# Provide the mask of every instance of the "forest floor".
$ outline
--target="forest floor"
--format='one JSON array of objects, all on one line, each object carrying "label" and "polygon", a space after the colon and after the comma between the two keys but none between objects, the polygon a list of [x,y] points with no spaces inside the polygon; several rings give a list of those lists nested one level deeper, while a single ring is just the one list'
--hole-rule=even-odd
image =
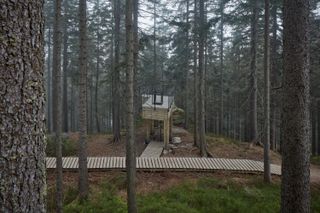
[{"label": "forest floor", "polygon": [[[141,212],[181,212],[172,210],[162,211],[162,205],[159,204],[159,195],[163,202],[173,202],[172,205],[179,206],[180,202],[176,195],[172,198],[172,193],[186,193],[184,202],[189,203],[193,201],[187,199],[199,199],[199,203],[206,202],[207,196],[213,196],[212,191],[218,195],[217,202],[222,202],[222,209],[225,203],[223,202],[232,203],[237,206],[237,202],[249,202],[248,206],[256,205],[256,199],[251,203],[247,199],[247,194],[258,193],[258,197],[262,195],[260,203],[265,203],[268,207],[270,202],[274,202],[274,199],[278,200],[280,185],[281,180],[279,176],[272,176],[273,185],[270,187],[262,185],[264,176],[255,174],[246,174],[227,171],[203,172],[145,172],[139,171],[137,174],[137,190]],[[92,208],[106,202],[113,202],[112,205],[119,205],[118,209],[125,208],[123,203],[126,199],[126,173],[118,171],[110,171],[106,172],[89,172],[89,181],[91,192],[103,193],[102,188],[112,190],[113,197],[107,197],[108,201],[101,201],[96,197],[99,201],[94,201]],[[263,161],[263,148],[259,146],[251,146],[247,143],[213,135],[207,135],[208,151],[215,157],[226,158],[249,159]],[[125,156],[125,140],[118,143],[113,143],[111,135],[103,134],[93,134],[88,136],[88,156]],[[184,129],[179,127],[173,127],[173,137],[181,137],[181,143],[174,145],[173,151],[161,156],[170,157],[200,157],[199,149],[193,146],[193,135]],[[77,172],[64,172],[63,177],[66,193],[66,197],[71,196],[70,193],[76,194],[78,176]],[[313,164],[311,167],[311,189],[315,195],[315,199],[320,200],[320,165]],[[47,180],[49,199],[49,205],[55,206],[53,198],[55,185],[55,173],[52,169],[47,172]],[[146,146],[144,142],[145,136],[145,126],[143,125],[136,129],[137,156],[140,155]],[[206,188],[202,191],[192,187],[197,186],[204,181],[206,182],[212,179],[215,183],[212,190],[211,191]],[[281,155],[272,151],[270,153],[271,163],[281,165]],[[68,140],[75,145],[79,135],[71,132],[68,136]],[[236,190],[237,194],[239,189],[244,194],[244,198],[240,196],[232,197],[232,190]],[[191,211],[186,205],[186,209],[180,210],[186,212],[208,212],[208,210],[201,211]],[[145,207],[152,203],[154,205],[159,205],[156,209],[154,206]],[[108,212],[106,204],[102,212]],[[73,206],[69,212],[75,212]],[[123,209],[115,212],[125,212]],[[269,201],[269,194],[273,198]],[[247,207],[240,207],[246,211]],[[273,211],[278,211],[277,206]],[[161,211],[155,211],[158,207]],[[274,205],[279,205],[278,201]],[[72,203],[65,206],[74,205]],[[86,212],[80,210],[76,212]],[[124,134],[121,138],[125,139]],[[218,207],[214,207],[216,211]]]},{"label": "forest floor", "polygon": [[[280,176],[272,176],[272,184],[264,184],[262,175],[241,174],[232,172],[220,172],[204,172],[200,173],[182,172],[137,172],[137,177],[136,186],[139,212],[153,213],[160,212],[176,213],[181,212],[189,213],[202,212],[204,213],[213,212],[279,212],[280,200]],[[78,174],[75,172],[66,172],[63,174],[64,184],[64,200],[65,212],[126,212],[126,173],[118,171],[110,171],[106,172],[89,172],[89,178],[90,194],[88,203],[80,204],[77,201],[77,192]],[[49,171],[47,175],[48,179],[48,212],[54,212],[54,202],[55,175],[54,171]],[[312,212],[316,212],[320,211],[320,188],[312,187]]]},{"label": "forest floor", "polygon": [[[209,134],[206,138],[208,150],[214,157],[222,158],[245,159],[263,161],[263,147],[259,146],[252,146],[246,142],[241,142],[228,138]],[[111,134],[90,134],[88,137],[87,148],[88,156],[96,157],[101,156],[105,156],[124,157],[126,154],[125,134],[122,134],[122,141],[117,143],[113,142]],[[172,132],[172,137],[181,137],[181,143],[177,144],[173,144],[170,152],[162,155],[162,157],[200,157],[200,150],[194,146],[193,135],[188,131],[178,126],[174,126]],[[146,126],[143,124],[136,129],[136,147],[137,157],[141,154],[147,145],[144,143],[145,139]],[[320,164],[311,164],[311,181],[312,183],[320,186]],[[281,165],[281,155],[278,153],[270,150],[270,159],[273,164]],[[68,138],[75,148],[79,137],[78,133],[69,133]],[[154,137],[156,139],[158,137],[159,133],[156,133]]]}]

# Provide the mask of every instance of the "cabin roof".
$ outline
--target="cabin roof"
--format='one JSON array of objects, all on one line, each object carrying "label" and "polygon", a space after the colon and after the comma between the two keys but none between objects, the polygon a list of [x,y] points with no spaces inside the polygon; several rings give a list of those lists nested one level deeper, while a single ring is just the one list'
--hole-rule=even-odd
[{"label": "cabin roof", "polygon": [[[145,108],[163,109],[170,109],[171,105],[172,106],[174,99],[174,97],[172,96],[163,96],[163,100],[162,104],[153,104],[153,101],[154,95],[144,94],[146,95],[142,95],[143,102],[142,107]],[[156,98],[157,102],[160,102],[161,98],[161,95],[156,95]]]}]

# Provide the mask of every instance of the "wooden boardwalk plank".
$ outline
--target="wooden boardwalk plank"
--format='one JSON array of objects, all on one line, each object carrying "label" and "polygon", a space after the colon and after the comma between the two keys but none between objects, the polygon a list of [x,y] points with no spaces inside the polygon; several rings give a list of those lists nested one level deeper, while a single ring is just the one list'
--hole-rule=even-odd
[{"label": "wooden boardwalk plank", "polygon": [[242,171],[250,171],[250,168],[247,163],[246,160],[240,160],[242,165]]},{"label": "wooden boardwalk plank", "polygon": [[197,159],[199,158],[193,158],[191,159],[195,166],[194,169],[200,169],[200,164],[199,166]]},{"label": "wooden boardwalk plank", "polygon": [[141,164],[142,158],[137,158],[136,164],[136,168],[139,169],[143,168],[142,167]]},{"label": "wooden boardwalk plank", "polygon": [[160,157],[162,153],[163,149],[163,144],[162,142],[152,141],[151,141],[144,150],[140,157],[149,157],[147,158],[154,157]]},{"label": "wooden boardwalk plank", "polygon": [[254,165],[251,160],[247,160],[248,163],[250,167],[251,171],[255,171],[256,170]]},{"label": "wooden boardwalk plank", "polygon": [[191,169],[196,169],[197,167],[195,163],[194,163],[192,158],[189,157],[188,160],[191,166]]},{"label": "wooden boardwalk plank", "polygon": [[249,162],[252,167],[254,171],[259,171],[259,169],[255,163],[254,161],[250,160],[249,161]]},{"label": "wooden boardwalk plank", "polygon": [[241,171],[246,170],[246,166],[243,160],[238,160],[240,159],[237,160],[239,167],[238,171]]},{"label": "wooden boardwalk plank", "polygon": [[211,166],[210,169],[216,169],[217,168],[216,161],[214,158],[210,158],[208,159],[209,161]]},{"label": "wooden boardwalk plank", "polygon": [[185,166],[186,169],[191,169],[192,167],[190,164],[189,159],[185,157],[183,159],[185,163],[186,168]]},{"label": "wooden boardwalk plank", "polygon": [[200,163],[201,165],[203,170],[207,170],[207,166],[205,160],[204,159],[206,158],[200,158],[199,161],[200,159]]},{"label": "wooden boardwalk plank", "polygon": [[220,159],[221,158],[216,158],[218,159],[215,159],[217,165],[217,169],[223,169],[224,167]]},{"label": "wooden boardwalk plank", "polygon": [[[193,158],[187,157],[173,158],[163,157],[165,158],[151,157],[138,157],[136,160],[137,169],[152,170],[156,169],[157,170],[189,171],[210,171],[219,170],[249,172],[258,172],[263,173],[263,162],[259,161],[244,159],[234,159],[212,158]],[[87,160],[88,169],[125,169],[126,165],[125,157],[88,157]],[[77,169],[79,165],[77,157],[63,157],[63,167],[65,170],[70,169]],[[46,165],[47,169],[54,169],[56,166],[56,158],[52,157],[48,157],[46,160]],[[272,174],[281,175],[281,166],[277,165],[271,164],[270,168]]]},{"label": "wooden boardwalk plank", "polygon": [[229,170],[237,170],[234,168],[236,168],[233,161],[229,159],[226,159],[225,161],[228,166],[229,166]]}]

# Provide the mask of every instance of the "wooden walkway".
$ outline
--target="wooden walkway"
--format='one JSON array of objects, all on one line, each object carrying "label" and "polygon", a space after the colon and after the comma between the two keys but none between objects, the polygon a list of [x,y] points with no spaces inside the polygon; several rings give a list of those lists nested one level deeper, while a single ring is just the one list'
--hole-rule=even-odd
[{"label": "wooden walkway", "polygon": [[156,158],[161,156],[163,149],[163,142],[155,141],[151,141],[147,146],[143,152],[140,157],[147,158]]},{"label": "wooden walkway", "polygon": [[[251,160],[241,159],[206,158],[146,158],[138,157],[136,165],[138,170],[149,171],[214,171],[218,170],[225,171],[234,171],[246,173],[259,173],[263,172],[263,162]],[[125,157],[88,157],[88,170],[125,170]],[[66,170],[76,170],[78,167],[78,157],[64,157],[63,160],[63,168]],[[48,156],[46,163],[47,169],[54,169],[56,166],[56,159]],[[281,175],[281,166],[271,164],[271,173],[275,175]]]}]

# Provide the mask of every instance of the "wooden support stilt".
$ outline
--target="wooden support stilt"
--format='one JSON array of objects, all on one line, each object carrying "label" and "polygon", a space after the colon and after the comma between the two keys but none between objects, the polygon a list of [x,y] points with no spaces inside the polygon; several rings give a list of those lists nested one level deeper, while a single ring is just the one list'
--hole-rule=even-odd
[{"label": "wooden support stilt", "polygon": [[150,120],[150,125],[151,131],[150,129],[151,134],[154,134],[154,123],[155,121],[154,120]]},{"label": "wooden support stilt", "polygon": [[172,114],[169,119],[169,140],[172,141],[172,129],[173,123]]},{"label": "wooden support stilt", "polygon": [[169,130],[169,119],[165,119],[167,120],[164,120],[164,148],[167,149],[169,148],[169,133],[170,135]]},{"label": "wooden support stilt", "polygon": [[148,141],[150,141],[150,134],[152,130],[152,123],[154,123],[150,120],[146,120],[147,124],[147,128],[146,139]]}]

